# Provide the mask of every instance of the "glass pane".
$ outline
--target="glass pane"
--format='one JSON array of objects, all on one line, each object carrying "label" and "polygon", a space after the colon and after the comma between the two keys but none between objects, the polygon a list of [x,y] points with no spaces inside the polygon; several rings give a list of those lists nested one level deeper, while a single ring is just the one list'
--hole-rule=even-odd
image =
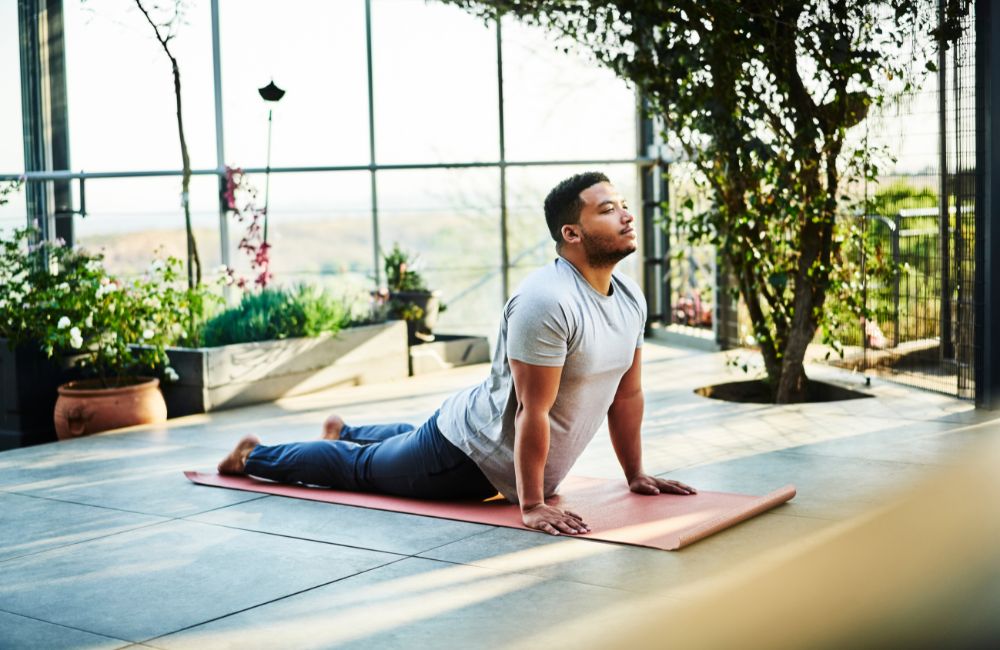
[{"label": "glass pane", "polygon": [[0,142],[4,143],[0,148],[0,173],[21,173],[24,169],[24,161],[22,141],[22,121],[21,114],[19,33],[18,26],[18,3],[13,0],[0,0],[0,79],[4,80],[4,92],[0,101]]},{"label": "glass pane", "polygon": [[461,161],[496,161],[499,156],[499,130],[495,32],[493,27],[457,8],[418,0],[376,0],[372,3],[373,55],[375,93],[377,162],[382,163]]},{"label": "glass pane", "polygon": [[[90,171],[157,169],[177,169],[181,168],[173,78],[169,60],[156,40],[152,29],[132,2],[125,0],[105,0],[101,2],[65,1],[67,81],[72,168]],[[181,72],[184,128],[192,166],[196,168],[216,167],[211,36],[211,24],[208,0],[186,3],[185,19],[170,44]]]},{"label": "glass pane", "polygon": [[379,172],[378,177],[380,237],[383,250],[388,251],[397,241],[402,249],[418,254],[417,269],[424,277],[430,289],[439,289],[447,309],[440,317],[436,330],[445,333],[470,333],[483,332],[494,336],[502,303],[500,280],[499,172],[495,169],[433,170]]},{"label": "glass pane", "polygon": [[635,94],[610,71],[578,52],[569,41],[557,39],[540,28],[524,25],[512,18],[505,17],[502,24],[504,83],[506,156],[509,160],[632,159],[636,153]]},{"label": "glass pane", "polygon": [[[22,228],[26,225],[26,217],[27,211],[25,195],[25,187],[23,184],[18,191],[7,194],[7,204],[0,206],[0,237],[5,237],[12,233],[13,229]],[[0,186],[6,182],[0,181]]]},{"label": "glass pane", "polygon": [[[321,0],[300,0],[292,4],[261,0],[226,0],[220,3],[220,27],[221,67],[224,107],[226,160],[233,166],[258,167],[266,166],[268,111],[273,108],[271,166],[322,166],[369,163],[367,82],[364,4],[363,0],[340,0],[334,3]],[[257,90],[272,81],[287,92],[278,103],[266,103]],[[210,58],[206,63],[211,73]]]},{"label": "glass pane", "polygon": [[[369,292],[374,285],[369,172],[309,173],[271,174],[269,194],[268,240],[271,245],[271,269],[274,286],[290,286],[302,282],[322,285],[339,294],[352,295]],[[230,253],[232,266],[242,276],[252,278],[247,253],[238,249],[238,244],[246,231],[246,225],[230,217]],[[264,174],[250,175],[247,180],[258,190],[258,205],[264,205],[266,181]]]},{"label": "glass pane", "polygon": [[[148,178],[90,179],[86,183],[87,217],[75,219],[75,234],[78,245],[91,250],[103,250],[107,266],[112,273],[129,274],[140,272],[148,266],[155,250],[162,246],[163,253],[186,260],[184,216],[180,203],[180,180],[177,176]],[[218,185],[215,176],[194,176],[191,181],[190,191],[193,227],[204,274],[221,263],[218,229]]]},{"label": "glass pane", "polygon": [[[548,263],[556,257],[555,244],[546,225],[543,206],[545,197],[556,184],[574,174],[592,170],[594,166],[510,167],[507,173],[508,203],[508,231],[511,266],[530,271]],[[606,174],[638,218],[640,198],[637,187],[637,171],[634,165],[627,164],[601,166],[599,170]],[[640,250],[621,261],[616,268],[641,282],[641,242]],[[516,288],[517,284],[511,275],[511,289]],[[641,233],[642,229],[638,224],[636,230]]]}]

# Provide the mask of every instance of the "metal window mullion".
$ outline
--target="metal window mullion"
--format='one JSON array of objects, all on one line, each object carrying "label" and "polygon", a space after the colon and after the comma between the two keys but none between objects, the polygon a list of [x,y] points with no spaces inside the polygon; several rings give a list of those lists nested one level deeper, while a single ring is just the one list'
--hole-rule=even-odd
[{"label": "metal window mullion", "polygon": [[378,209],[377,179],[374,100],[373,83],[372,31],[371,22],[371,0],[365,0],[365,18],[368,106],[369,128],[369,143],[370,163],[369,167],[370,179],[373,248],[373,262],[375,285],[379,286],[381,282],[380,263],[381,252],[379,226]]},{"label": "metal window mullion", "polygon": [[501,266],[501,287],[502,301],[505,305],[510,296],[510,270],[506,170],[505,131],[504,106],[501,16],[498,12],[495,19],[496,27],[496,46],[498,97],[498,114],[500,206],[500,244]]},{"label": "metal window mullion", "polygon": [[[227,207],[223,199],[226,181],[225,172],[224,128],[222,95],[221,64],[220,28],[219,17],[219,0],[211,0],[212,47],[213,59],[214,104],[215,114],[217,171],[219,191],[218,195],[220,254],[220,259],[222,264],[228,267],[230,263],[229,239]],[[227,300],[230,290],[228,285],[225,289]]]}]

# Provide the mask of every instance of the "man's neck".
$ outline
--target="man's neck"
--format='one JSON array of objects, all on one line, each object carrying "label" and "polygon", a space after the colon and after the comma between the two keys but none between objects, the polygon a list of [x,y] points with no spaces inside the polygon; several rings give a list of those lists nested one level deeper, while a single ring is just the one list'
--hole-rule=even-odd
[{"label": "man's neck", "polygon": [[562,258],[573,265],[584,278],[596,291],[602,295],[609,295],[611,284],[611,280],[614,266],[602,267],[595,267],[588,264],[585,256],[582,250],[576,249],[564,249],[558,253]]}]

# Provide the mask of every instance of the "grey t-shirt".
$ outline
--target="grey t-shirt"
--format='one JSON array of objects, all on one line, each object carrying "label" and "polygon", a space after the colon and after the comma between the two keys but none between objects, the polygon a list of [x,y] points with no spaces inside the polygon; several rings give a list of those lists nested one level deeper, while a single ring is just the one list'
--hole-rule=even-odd
[{"label": "grey t-shirt", "polygon": [[441,407],[438,424],[444,436],[473,459],[493,485],[511,502],[517,502],[514,462],[514,419],[517,406],[509,359],[540,366],[563,366],[557,397],[550,413],[550,446],[544,475],[544,495],[551,496],[602,424],[622,378],[633,362],[636,347],[641,346],[646,316],[646,301],[634,280],[614,272],[609,295],[602,295],[565,259],[560,258],[528,276],[505,306],[490,374],[484,382],[449,397]]}]

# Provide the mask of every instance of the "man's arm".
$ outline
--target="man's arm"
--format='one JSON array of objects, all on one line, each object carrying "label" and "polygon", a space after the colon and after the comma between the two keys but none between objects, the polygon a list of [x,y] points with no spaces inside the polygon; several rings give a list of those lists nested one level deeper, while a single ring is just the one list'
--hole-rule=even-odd
[{"label": "man's arm", "polygon": [[549,414],[557,396],[562,368],[532,365],[514,360],[510,360],[517,402],[514,453],[516,484],[523,522],[526,526],[557,535],[561,533],[575,534],[590,531],[578,515],[544,504],[544,474],[549,448],[550,423]]},{"label": "man's arm", "polygon": [[648,475],[644,471],[642,465],[641,431],[644,409],[644,397],[641,384],[641,348],[636,348],[632,365],[620,382],[608,414],[608,423],[612,444],[631,490],[636,493],[654,495],[663,492],[679,494],[696,494],[695,489],[676,481],[662,479]]}]

